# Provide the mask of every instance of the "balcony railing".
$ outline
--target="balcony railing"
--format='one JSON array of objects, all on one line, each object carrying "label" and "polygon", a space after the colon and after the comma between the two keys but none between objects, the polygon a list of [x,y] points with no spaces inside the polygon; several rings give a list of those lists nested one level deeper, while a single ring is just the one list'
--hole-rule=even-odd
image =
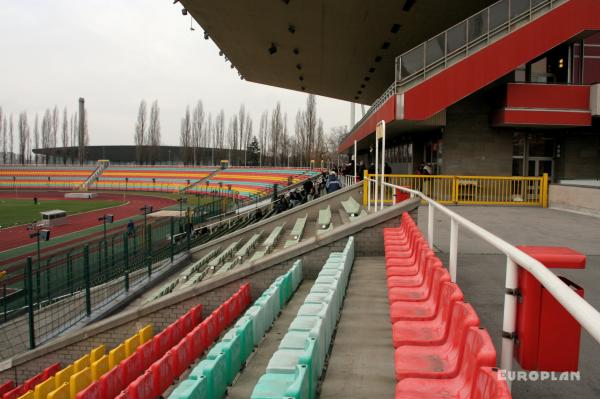
[{"label": "balcony railing", "polygon": [[373,103],[368,111],[350,131],[352,133],[357,129],[392,96],[403,92],[428,78],[465,58],[555,8],[570,0],[500,0],[487,8],[406,52],[396,58],[395,75],[395,82]]}]

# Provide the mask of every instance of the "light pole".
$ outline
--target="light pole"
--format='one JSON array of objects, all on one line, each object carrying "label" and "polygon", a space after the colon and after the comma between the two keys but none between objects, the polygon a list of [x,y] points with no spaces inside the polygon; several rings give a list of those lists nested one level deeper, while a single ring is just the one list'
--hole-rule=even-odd
[{"label": "light pole", "polygon": [[[37,229],[37,227],[33,227],[35,231],[28,236],[31,238],[36,238],[37,244],[37,262],[36,279],[36,283],[37,291],[36,296],[38,304],[41,308],[41,305],[39,305],[41,284],[40,276],[41,270],[41,241],[49,241],[50,237],[50,230],[46,229]],[[32,287],[29,288],[32,289]]]},{"label": "light pole", "polygon": [[109,223],[113,223],[114,219],[114,216],[111,214],[104,214],[102,217],[98,218],[98,221],[102,221],[103,223],[103,236],[105,241],[106,241],[107,235],[107,228],[106,224]]}]

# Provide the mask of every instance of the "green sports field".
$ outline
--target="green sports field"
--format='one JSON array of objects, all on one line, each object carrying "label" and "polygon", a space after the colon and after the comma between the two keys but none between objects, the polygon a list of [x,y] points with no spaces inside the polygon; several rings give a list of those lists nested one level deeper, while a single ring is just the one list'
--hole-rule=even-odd
[{"label": "green sports field", "polygon": [[57,209],[66,211],[68,215],[104,208],[117,206],[125,203],[120,201],[104,200],[93,201],[85,200],[40,200],[36,206],[31,199],[0,199],[0,226],[7,227],[29,223],[35,220],[40,220],[40,212]]}]

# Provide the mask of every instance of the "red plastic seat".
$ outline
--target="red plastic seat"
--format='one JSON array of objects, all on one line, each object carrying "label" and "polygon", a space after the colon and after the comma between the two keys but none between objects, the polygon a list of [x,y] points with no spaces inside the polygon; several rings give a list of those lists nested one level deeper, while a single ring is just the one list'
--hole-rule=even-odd
[{"label": "red plastic seat", "polygon": [[106,373],[101,377],[99,381],[100,385],[100,390],[102,394],[102,398],[113,398],[117,396],[126,386],[123,379],[123,373],[120,365],[115,367],[111,370]]},{"label": "red plastic seat", "polygon": [[61,366],[60,363],[55,363],[47,367],[43,372],[44,376],[44,380],[49,378],[55,375],[56,373],[57,372],[61,370]]},{"label": "red plastic seat", "polygon": [[199,358],[204,352],[208,348],[207,335],[207,329],[206,325],[202,324],[197,326],[188,334],[189,340],[188,342],[189,346],[189,350],[192,355],[194,360]]},{"label": "red plastic seat", "polygon": [[244,304],[243,309],[245,309],[251,302],[251,296],[250,285],[249,283],[245,283],[240,287],[240,291],[242,294],[243,302]]},{"label": "red plastic seat", "polygon": [[147,371],[140,376],[128,386],[127,391],[128,395],[133,399],[155,399],[154,391],[154,387],[153,376],[151,371]]},{"label": "red plastic seat", "polygon": [[216,318],[217,336],[221,334],[222,331],[226,328],[227,316],[226,311],[227,313],[226,307],[222,304],[211,314]]},{"label": "red plastic seat", "polygon": [[143,371],[144,370],[148,369],[153,362],[158,359],[155,355],[155,346],[153,340],[150,340],[137,348],[136,351],[140,354],[142,366]]},{"label": "red plastic seat", "polygon": [[219,335],[216,315],[215,317],[214,313],[213,313],[206,318],[202,321],[201,325],[205,326],[206,332],[206,341],[209,346]]},{"label": "red plastic seat", "polygon": [[496,353],[488,333],[484,330],[476,327],[469,327],[466,336],[465,343],[461,350],[461,358],[455,372],[447,378],[403,378],[396,386],[396,399],[451,398],[472,398],[477,379],[477,374],[481,366],[494,367],[496,360]]},{"label": "red plastic seat", "polygon": [[406,265],[399,265],[392,261],[400,259],[391,259],[389,263],[386,263],[385,273],[387,277],[400,276],[416,276],[423,275],[429,259],[436,256],[427,246],[422,246],[416,259],[416,262],[412,265],[404,266]]},{"label": "red plastic seat", "polygon": [[399,301],[395,302],[390,305],[390,317],[392,323],[402,320],[431,320],[436,317],[442,306],[450,306],[452,302],[463,301],[463,293],[455,283],[444,282],[439,289],[434,286],[431,294],[427,301],[419,302],[411,302]]},{"label": "red plastic seat", "polygon": [[26,392],[23,388],[22,384],[21,386],[16,387],[9,391],[5,393],[4,394],[2,398],[5,399],[16,399]]},{"label": "red plastic seat", "polygon": [[494,367],[479,367],[477,374],[477,378],[472,390],[471,397],[473,399],[509,399],[512,397],[506,381],[500,378],[498,374],[498,369]]},{"label": "red plastic seat", "polygon": [[151,365],[150,369],[152,374],[153,387],[153,391],[154,397],[160,397],[167,390],[174,380],[172,366],[173,362],[172,358],[174,354],[170,351],[167,351],[161,358]]},{"label": "red plastic seat", "polygon": [[171,364],[172,375],[174,379],[179,377],[189,366],[193,360],[192,354],[190,351],[191,341],[187,335],[176,345],[171,349],[172,355],[170,358]]},{"label": "red plastic seat", "polygon": [[442,378],[454,376],[460,365],[463,347],[465,343],[467,332],[470,327],[478,326],[479,320],[474,312],[469,315],[465,312],[461,312],[461,304],[456,304],[452,307],[459,310],[453,313],[448,328],[448,335],[438,343],[423,341],[418,345],[402,345],[397,347],[395,351],[395,367],[397,380],[410,377],[429,378]]},{"label": "red plastic seat", "polygon": [[48,378],[44,377],[44,372],[42,372],[30,378],[23,383],[23,393],[24,393],[30,390],[34,390],[35,386],[44,381]]},{"label": "red plastic seat", "polygon": [[394,258],[404,259],[405,258],[415,259],[419,243],[426,243],[425,239],[419,233],[415,232],[406,246],[401,246],[388,244],[384,242],[384,248],[386,261],[387,260]]},{"label": "red plastic seat", "polygon": [[203,306],[204,305],[200,304],[191,309],[190,311],[192,315],[192,319],[193,327],[195,327],[201,323],[202,321],[202,316]]},{"label": "red plastic seat", "polygon": [[442,266],[440,262],[433,259],[423,285],[415,287],[405,287],[401,286],[402,281],[395,281],[388,283],[394,285],[388,289],[388,297],[390,304],[398,301],[421,302],[428,300],[432,294],[441,288],[441,284],[445,282],[450,282],[451,279],[449,274],[446,269]]},{"label": "red plastic seat", "polygon": [[451,329],[458,325],[473,326],[478,326],[480,321],[475,311],[470,304],[458,301],[453,303],[449,306],[442,306],[437,316],[433,320],[425,321],[400,321],[392,325],[392,335],[394,347],[397,348],[402,345],[438,345],[444,342],[447,338]]},{"label": "red plastic seat", "polygon": [[193,328],[195,326],[194,323],[192,311],[190,310],[183,315],[178,321],[181,325],[182,331],[181,339],[182,338],[190,332]]},{"label": "red plastic seat", "polygon": [[172,337],[173,329],[166,329],[156,335],[153,340],[154,348],[154,357],[157,359],[163,356],[173,345]]},{"label": "red plastic seat", "polygon": [[[420,240],[417,244],[417,247],[413,256],[401,258],[395,257],[386,258],[386,273],[391,273],[391,269],[398,269],[398,275],[414,275],[419,270],[420,262],[422,262],[424,256],[433,252],[424,240]],[[398,268],[403,268],[403,270],[399,270]]]},{"label": "red plastic seat", "polygon": [[[388,276],[386,282],[388,290],[395,287],[407,288],[410,287],[425,287],[425,283],[427,283],[427,274],[422,275],[424,276],[419,275],[415,276]],[[445,269],[442,264],[440,260],[434,255],[429,254],[429,257],[425,259],[425,263],[424,272],[435,272],[437,268]]]},{"label": "red plastic seat", "polygon": [[15,383],[11,380],[0,385],[0,398],[6,393],[14,389],[15,388],[14,384]]},{"label": "red plastic seat", "polygon": [[128,386],[132,382],[144,371],[143,366],[143,358],[137,350],[133,354],[121,362],[119,366],[123,373],[123,382],[124,386]]},{"label": "red plastic seat", "polygon": [[183,316],[179,318],[174,322],[168,326],[165,330],[171,330],[172,338],[172,346],[176,345],[183,337],[186,334],[184,326],[184,321]]},{"label": "red plastic seat", "polygon": [[87,387],[83,390],[77,393],[76,398],[77,399],[103,399],[104,397],[102,394],[101,384],[97,383],[99,382],[94,382]]}]

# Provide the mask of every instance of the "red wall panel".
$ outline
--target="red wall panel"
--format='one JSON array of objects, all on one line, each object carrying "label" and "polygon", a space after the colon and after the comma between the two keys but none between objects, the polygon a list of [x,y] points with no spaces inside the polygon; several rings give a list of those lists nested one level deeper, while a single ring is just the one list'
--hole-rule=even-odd
[{"label": "red wall panel", "polygon": [[536,108],[567,109],[584,110],[589,111],[590,107],[590,86],[585,86],[542,84],[528,84],[512,83],[507,85],[507,92],[505,106],[511,108]]},{"label": "red wall panel", "polygon": [[385,102],[381,108],[368,118],[366,122],[343,141],[338,150],[340,151],[344,151],[354,145],[354,140],[359,141],[371,134],[375,132],[377,123],[383,120],[387,123],[396,120],[396,96],[394,95]]},{"label": "red wall panel", "polygon": [[404,118],[408,120],[424,120],[516,69],[520,65],[529,61],[586,30],[600,30],[600,0],[570,0],[544,16],[524,26],[505,37],[416,86],[405,93],[405,101]]}]

